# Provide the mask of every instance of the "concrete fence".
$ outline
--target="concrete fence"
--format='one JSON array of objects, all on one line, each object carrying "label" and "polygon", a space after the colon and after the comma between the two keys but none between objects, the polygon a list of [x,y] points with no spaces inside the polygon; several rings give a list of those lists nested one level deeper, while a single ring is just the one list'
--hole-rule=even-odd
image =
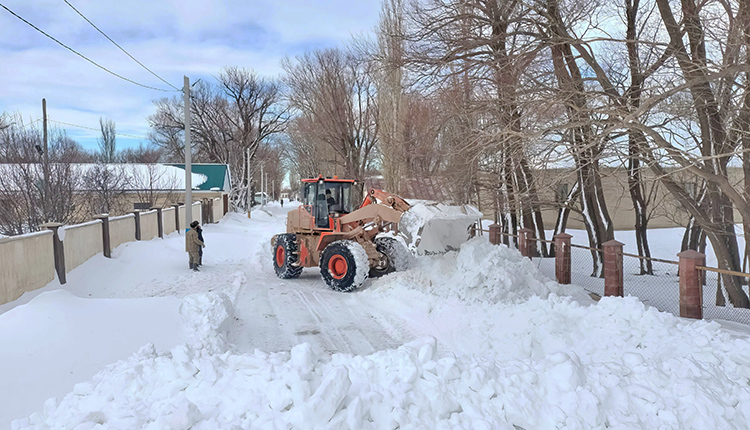
[{"label": "concrete fence", "polygon": [[93,221],[81,224],[65,227],[63,231],[62,240],[64,247],[65,267],[67,273],[82,264],[90,258],[97,254],[102,252],[102,221],[99,219]]},{"label": "concrete fence", "polygon": [[[181,235],[185,227],[185,206],[157,208],[144,212],[137,211],[126,215],[111,218],[106,215],[97,215],[95,220],[77,225],[65,226],[55,223],[49,223],[42,226],[48,230],[29,234],[0,239],[0,305],[15,300],[24,293],[43,287],[57,277],[61,284],[66,283],[66,274],[99,253],[111,259],[112,250],[123,244],[137,240],[150,240],[167,235],[179,230]],[[226,213],[222,199],[207,200],[203,202],[195,202],[192,207],[193,220],[201,221],[204,214],[210,222],[218,222]]]},{"label": "concrete fence", "polygon": [[222,218],[224,214],[224,211],[223,202],[221,198],[217,198],[213,200],[212,204],[212,208],[213,220],[218,220]]},{"label": "concrete fence", "polygon": [[170,234],[176,230],[175,217],[175,207],[167,208],[162,210],[163,234],[166,235]]},{"label": "concrete fence", "polygon": [[159,236],[159,230],[158,215],[156,210],[152,210],[152,211],[141,213],[141,240],[150,240],[154,238]]},{"label": "concrete fence", "polygon": [[185,206],[183,205],[178,208],[178,229],[180,232],[185,231],[186,227],[186,217]]},{"label": "concrete fence", "polygon": [[9,302],[18,298],[26,291],[30,291],[45,285],[53,280],[55,271],[53,248],[53,231],[43,231],[25,235],[0,239],[0,304]]},{"label": "concrete fence", "polygon": [[135,240],[135,224],[134,220],[135,216],[134,214],[129,214],[127,215],[110,218],[109,225],[110,223],[110,239],[111,249],[114,249],[125,243]]}]

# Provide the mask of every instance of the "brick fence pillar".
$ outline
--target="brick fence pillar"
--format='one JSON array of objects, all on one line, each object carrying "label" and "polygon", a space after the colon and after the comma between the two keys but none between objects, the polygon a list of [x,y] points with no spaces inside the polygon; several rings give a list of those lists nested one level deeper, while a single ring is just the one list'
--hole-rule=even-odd
[{"label": "brick fence pillar", "polygon": [[157,220],[158,236],[159,238],[163,238],[164,233],[163,224],[163,217],[162,208],[160,207],[153,207],[155,208],[151,208],[151,210],[156,210],[157,212]]},{"label": "brick fence pillar", "polygon": [[109,214],[101,214],[93,217],[102,221],[102,235],[103,255],[107,258],[111,258],[111,244],[109,222]]},{"label": "brick fence pillar", "polygon": [[535,244],[533,240],[533,230],[527,228],[523,228],[518,230],[519,234],[518,242],[519,250],[523,256],[531,258],[533,254],[533,249],[535,249]]},{"label": "brick fence pillar", "polygon": [[141,238],[141,226],[140,211],[136,210],[131,212],[134,216],[135,228],[135,240],[140,242]]},{"label": "brick fence pillar", "polygon": [[604,255],[604,263],[603,261],[605,283],[604,296],[613,296],[624,297],[623,272],[623,243],[613,240],[611,240],[602,244]]},{"label": "brick fence pillar", "polygon": [[702,319],[702,306],[703,300],[702,296],[703,272],[695,267],[705,265],[705,255],[694,250],[687,250],[677,254],[679,261],[679,278],[680,300],[680,317]]},{"label": "brick fence pillar", "polygon": [[565,233],[560,233],[553,237],[555,249],[555,271],[557,282],[561,284],[571,284],[571,243],[572,235]]},{"label": "brick fence pillar", "polygon": [[181,234],[179,213],[179,209],[180,205],[178,204],[171,205],[175,208],[174,212],[175,218],[175,230],[179,233],[177,234]]},{"label": "brick fence pillar", "polygon": [[489,226],[489,240],[491,244],[495,245],[499,245],[501,242],[501,226],[498,224],[493,224]]},{"label": "brick fence pillar", "polygon": [[64,253],[64,247],[63,243],[60,239],[58,230],[62,225],[61,223],[49,222],[39,226],[53,231],[53,251],[56,273],[57,271],[58,278],[61,284],[66,284],[66,273]]},{"label": "brick fence pillar", "polygon": [[211,223],[215,223],[213,205],[214,201],[212,197],[210,200],[209,198],[207,202],[208,204],[208,221]]}]

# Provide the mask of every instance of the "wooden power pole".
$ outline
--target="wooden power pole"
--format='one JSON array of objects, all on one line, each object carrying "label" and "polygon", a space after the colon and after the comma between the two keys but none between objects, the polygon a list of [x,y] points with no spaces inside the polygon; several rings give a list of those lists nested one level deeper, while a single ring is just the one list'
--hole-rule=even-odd
[{"label": "wooden power pole", "polygon": [[192,191],[191,172],[192,168],[191,163],[191,155],[192,150],[190,138],[190,132],[191,126],[190,122],[191,118],[190,112],[191,108],[190,101],[190,86],[188,77],[184,75],[184,112],[185,134],[185,220],[185,225],[188,229],[192,221]]},{"label": "wooden power pole", "polygon": [[43,196],[43,216],[44,222],[49,222],[50,204],[50,188],[49,184],[50,176],[49,165],[48,130],[48,126],[46,106],[46,99],[42,98],[43,122],[43,190],[42,188]]}]

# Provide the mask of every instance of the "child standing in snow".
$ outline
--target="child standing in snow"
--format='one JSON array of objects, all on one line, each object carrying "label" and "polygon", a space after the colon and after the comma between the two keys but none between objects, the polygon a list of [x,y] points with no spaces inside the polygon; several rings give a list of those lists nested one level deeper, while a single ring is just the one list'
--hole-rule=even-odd
[{"label": "child standing in snow", "polygon": [[186,242],[186,251],[189,255],[189,267],[194,271],[198,271],[199,251],[205,245],[202,240],[199,239],[198,230],[199,225],[198,221],[193,221],[190,225],[191,228],[187,231],[185,236]]}]

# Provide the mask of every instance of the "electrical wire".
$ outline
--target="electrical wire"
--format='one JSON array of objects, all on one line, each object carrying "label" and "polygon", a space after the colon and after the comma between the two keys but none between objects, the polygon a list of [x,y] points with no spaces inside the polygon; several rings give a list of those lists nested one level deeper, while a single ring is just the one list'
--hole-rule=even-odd
[{"label": "electrical wire", "polygon": [[158,91],[171,92],[174,90],[168,90],[154,87],[142,84],[118,74],[102,66],[66,45],[17,14],[1,3],[0,6],[1,7],[17,18],[47,37],[95,66],[123,80],[141,87]]},{"label": "electrical wire", "polygon": [[[52,120],[48,118],[48,121],[51,122],[77,128],[96,131],[101,133],[101,129],[94,128],[80,125],[63,122],[62,121]],[[116,136],[127,137],[139,139],[144,140],[148,140],[148,138],[140,136],[114,132]]]},{"label": "electrical wire", "polygon": [[112,39],[99,28],[71,4],[68,0],[63,1],[95,29],[117,47],[124,53],[143,68],[160,80],[171,87],[178,91],[182,91],[181,89],[176,87],[155,73],[134,57]]}]

